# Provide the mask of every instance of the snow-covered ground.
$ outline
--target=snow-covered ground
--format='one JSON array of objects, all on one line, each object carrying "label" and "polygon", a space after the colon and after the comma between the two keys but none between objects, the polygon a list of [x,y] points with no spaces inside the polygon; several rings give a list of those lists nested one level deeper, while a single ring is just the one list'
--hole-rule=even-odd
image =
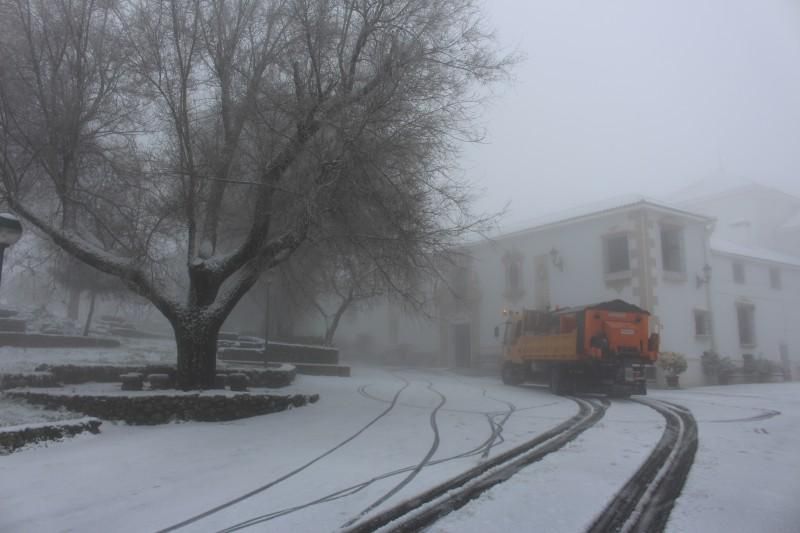
[{"label": "snow-covered ground", "polygon": [[78,418],[83,415],[63,410],[52,410],[29,404],[25,401],[8,398],[0,396],[0,428],[31,423],[48,422]]},{"label": "snow-covered ground", "polygon": [[[800,504],[797,499],[800,489],[800,383],[697,388],[679,391],[651,390],[651,397],[680,404],[691,409],[699,425],[699,448],[682,495],[676,503],[667,526],[667,532],[778,532],[795,533],[800,531]],[[525,530],[555,532],[584,531],[607,502],[639,466],[659,437],[663,422],[655,412],[641,405],[626,401],[614,401],[603,421],[590,429],[559,453],[550,456],[437,523],[431,530],[435,532],[491,532],[512,531],[524,524]]]},{"label": "snow-covered ground", "polygon": [[584,531],[614,495],[635,472],[658,441],[664,428],[664,419],[652,409],[633,402],[614,401],[602,420],[560,451],[525,469],[505,483],[497,486],[455,513],[450,514],[430,529],[435,532],[513,532],[523,524],[526,531],[568,532],[575,533]]},{"label": "snow-covered ground", "polygon": [[[253,519],[251,531],[333,531],[379,501],[377,510],[402,500],[478,463],[486,451],[492,456],[553,427],[577,412],[577,404],[534,387],[505,387],[495,378],[464,377],[449,372],[355,367],[352,378],[303,376],[279,393],[320,393],[320,402],[296,410],[224,423],[180,423],[145,428],[104,423],[100,435],[85,435],[46,447],[34,447],[0,458],[0,531],[152,531],[162,529],[254,491],[254,495],[188,525],[180,531],[216,531]],[[668,531],[797,531],[798,505],[791,500],[800,487],[800,384],[773,384],[652,392],[653,396],[691,407],[700,424],[700,448],[685,490],[674,509]],[[665,425],[660,414],[635,402],[614,400],[602,420],[564,448],[534,464],[435,525],[432,531],[582,531],[647,456]]]},{"label": "snow-covered ground", "polygon": [[131,364],[135,365],[152,364],[176,364],[176,349],[174,340],[168,339],[121,339],[122,345],[116,348],[38,348],[4,347],[0,348],[0,373],[11,373],[32,372],[39,364]]},{"label": "snow-covered ground", "polygon": [[691,473],[671,516],[669,531],[675,532],[718,531],[799,532],[800,526],[800,383],[773,384],[699,388],[682,391],[657,391],[654,396],[679,403],[691,409],[699,424],[699,447]]}]

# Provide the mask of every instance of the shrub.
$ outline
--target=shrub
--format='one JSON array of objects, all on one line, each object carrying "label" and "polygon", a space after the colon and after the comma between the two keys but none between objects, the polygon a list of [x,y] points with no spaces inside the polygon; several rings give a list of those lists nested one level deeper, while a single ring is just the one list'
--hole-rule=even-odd
[{"label": "shrub", "polygon": [[775,362],[767,359],[757,359],[755,362],[755,372],[759,382],[767,382],[771,381],[772,375],[778,373],[783,373],[783,369],[782,366]]},{"label": "shrub", "polygon": [[729,383],[731,376],[735,373],[742,370],[732,361],[730,357],[721,357],[719,361],[718,377],[720,384],[725,384]]},{"label": "shrub", "polygon": [[701,363],[704,374],[708,376],[715,376],[719,377],[722,363],[722,358],[716,352],[710,351],[705,351],[701,357]]},{"label": "shrub", "polygon": [[660,352],[657,365],[670,376],[676,376],[686,371],[688,366],[685,356],[683,354],[675,352]]}]

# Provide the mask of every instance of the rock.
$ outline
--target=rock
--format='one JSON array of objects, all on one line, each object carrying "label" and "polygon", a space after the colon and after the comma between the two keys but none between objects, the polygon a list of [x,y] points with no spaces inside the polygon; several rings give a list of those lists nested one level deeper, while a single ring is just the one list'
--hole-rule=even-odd
[{"label": "rock", "polygon": [[120,375],[120,379],[122,383],[122,390],[133,391],[141,391],[143,388],[143,383],[144,379],[142,373],[128,373]]},{"label": "rock", "polygon": [[150,384],[151,390],[161,390],[168,389],[172,388],[172,381],[168,374],[157,373],[148,375],[147,380]]},{"label": "rock", "polygon": [[229,387],[231,391],[247,391],[247,388],[249,381],[247,374],[237,373],[227,375],[227,382]]}]

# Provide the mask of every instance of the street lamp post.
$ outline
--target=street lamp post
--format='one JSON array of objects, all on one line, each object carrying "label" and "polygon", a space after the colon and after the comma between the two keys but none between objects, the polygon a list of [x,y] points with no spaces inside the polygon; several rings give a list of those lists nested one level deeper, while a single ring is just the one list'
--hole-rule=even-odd
[{"label": "street lamp post", "polygon": [[20,239],[22,232],[22,227],[18,218],[8,213],[0,213],[0,282],[2,278],[2,272],[4,253],[6,248],[14,244]]},{"label": "street lamp post", "polygon": [[266,277],[265,290],[264,326],[264,343],[265,365],[268,360],[268,347],[270,328],[270,290],[272,281],[271,277],[268,273]]}]

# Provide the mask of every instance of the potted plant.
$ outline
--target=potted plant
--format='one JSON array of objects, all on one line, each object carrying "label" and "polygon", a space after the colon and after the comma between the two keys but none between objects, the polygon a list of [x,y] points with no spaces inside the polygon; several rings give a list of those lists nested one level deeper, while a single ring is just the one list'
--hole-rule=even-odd
[{"label": "potted plant", "polygon": [[756,359],[756,371],[758,382],[762,383],[777,382],[783,381],[783,368],[776,362],[766,359]]},{"label": "potted plant", "polygon": [[721,381],[722,359],[716,352],[710,351],[705,351],[701,357],[701,365],[708,384],[715,385],[719,384]]},{"label": "potted plant", "polygon": [[732,379],[737,373],[741,373],[741,369],[728,357],[722,357],[719,362],[718,379],[720,385],[726,385],[730,383]]},{"label": "potted plant", "polygon": [[667,386],[671,388],[679,388],[679,375],[687,370],[688,365],[684,355],[676,352],[663,352],[659,354],[658,365],[666,373],[666,378]]}]

